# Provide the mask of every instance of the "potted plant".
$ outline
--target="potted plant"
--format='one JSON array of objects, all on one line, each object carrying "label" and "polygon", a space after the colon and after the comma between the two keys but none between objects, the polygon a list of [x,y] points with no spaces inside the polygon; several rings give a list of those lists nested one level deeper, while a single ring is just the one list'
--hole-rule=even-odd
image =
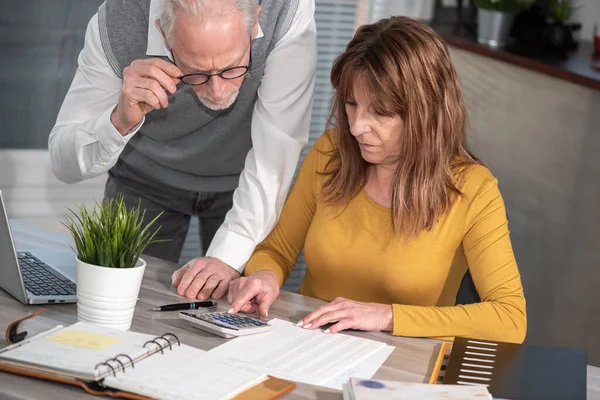
[{"label": "potted plant", "polygon": [[63,223],[70,231],[74,240],[76,257],[77,310],[78,320],[125,330],[130,328],[146,264],[140,256],[148,245],[158,242],[155,237],[161,227],[151,230],[159,215],[144,226],[145,211],[141,211],[139,203],[137,208],[127,209],[123,197],[119,196],[115,199],[110,199],[102,203],[96,203],[90,212],[82,203],[77,213],[69,209],[74,216],[66,219]]},{"label": "potted plant", "polygon": [[530,7],[534,2],[534,0],[473,0],[478,9],[478,42],[493,48],[497,48],[505,46],[516,14]]},{"label": "potted plant", "polygon": [[430,22],[433,18],[436,4],[436,0],[395,0],[393,1],[382,2],[383,6],[375,6],[376,10],[374,10],[377,15],[375,19],[384,18],[389,16],[398,15],[404,16],[425,22]]},{"label": "potted plant", "polygon": [[574,0],[549,0],[548,5],[548,23],[545,28],[543,33],[544,41],[555,51],[567,52],[576,49],[578,44],[575,39],[575,35],[582,27],[581,23],[574,22],[572,19],[578,8]]}]

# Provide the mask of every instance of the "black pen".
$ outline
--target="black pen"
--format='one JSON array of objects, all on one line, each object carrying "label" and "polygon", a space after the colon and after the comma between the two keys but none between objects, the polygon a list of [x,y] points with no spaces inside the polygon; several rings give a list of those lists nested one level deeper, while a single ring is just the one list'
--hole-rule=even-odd
[{"label": "black pen", "polygon": [[202,308],[209,308],[216,307],[217,303],[213,301],[200,301],[198,302],[178,303],[165,305],[158,307],[153,308],[152,311],[171,311],[186,310]]}]

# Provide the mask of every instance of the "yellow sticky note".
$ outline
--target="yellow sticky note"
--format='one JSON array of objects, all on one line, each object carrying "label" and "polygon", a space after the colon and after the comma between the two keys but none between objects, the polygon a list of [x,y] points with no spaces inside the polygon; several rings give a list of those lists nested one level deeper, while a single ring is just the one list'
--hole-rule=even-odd
[{"label": "yellow sticky note", "polygon": [[120,339],[109,336],[99,334],[91,333],[70,329],[64,329],[44,339],[51,341],[72,346],[75,347],[98,351],[102,350],[120,341],[118,340]]}]

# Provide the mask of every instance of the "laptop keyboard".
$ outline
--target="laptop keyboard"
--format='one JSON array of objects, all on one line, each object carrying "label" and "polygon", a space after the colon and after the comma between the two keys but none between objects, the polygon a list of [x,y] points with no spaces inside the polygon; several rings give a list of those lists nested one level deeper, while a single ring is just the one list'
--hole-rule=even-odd
[{"label": "laptop keyboard", "polygon": [[76,295],[76,287],[75,283],[62,276],[56,272],[46,264],[30,253],[23,252],[18,254],[19,262],[25,287],[28,291],[35,295],[45,296]]}]

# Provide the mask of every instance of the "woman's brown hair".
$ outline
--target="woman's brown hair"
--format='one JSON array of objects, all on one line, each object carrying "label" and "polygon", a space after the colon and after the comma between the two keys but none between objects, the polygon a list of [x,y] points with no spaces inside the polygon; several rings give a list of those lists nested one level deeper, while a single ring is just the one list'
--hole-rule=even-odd
[{"label": "woman's brown hair", "polygon": [[360,90],[368,95],[369,105],[375,113],[383,115],[400,115],[404,125],[400,140],[399,158],[392,190],[392,223],[395,232],[404,236],[407,240],[416,236],[423,230],[431,230],[440,217],[448,210],[455,196],[460,194],[455,175],[462,166],[481,163],[468,149],[466,137],[467,115],[456,74],[447,49],[441,38],[427,26],[405,17],[392,17],[373,24],[361,26],[342,54],[335,60],[331,74],[331,82],[335,91],[329,123],[334,127],[334,149],[325,170],[327,178],[322,191],[322,199],[329,204],[344,206],[364,188],[368,164],[361,156],[358,144],[350,132],[345,106],[346,101],[353,98],[356,84],[361,83]]}]

